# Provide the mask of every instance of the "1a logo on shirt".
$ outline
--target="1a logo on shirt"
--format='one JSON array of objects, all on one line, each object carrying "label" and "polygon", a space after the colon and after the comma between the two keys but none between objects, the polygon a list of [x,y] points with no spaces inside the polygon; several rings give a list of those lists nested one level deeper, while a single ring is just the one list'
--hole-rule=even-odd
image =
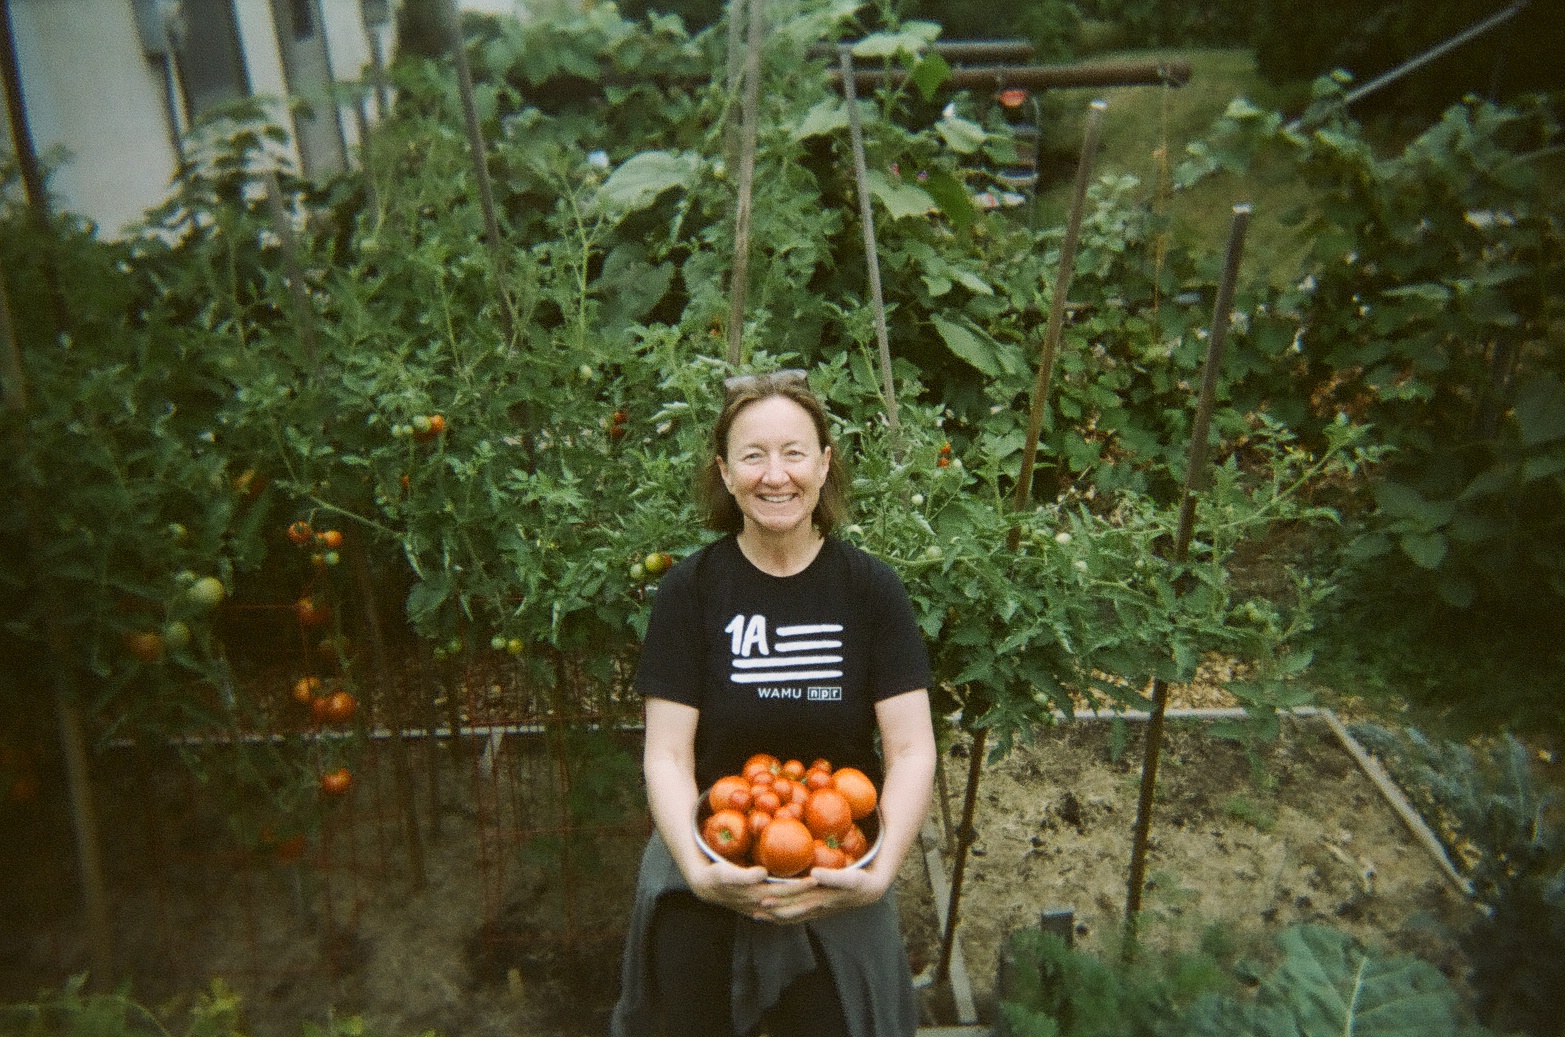
[{"label": "1a logo on shirt", "polygon": [[842,625],[834,623],[780,625],[769,636],[766,616],[736,614],[723,630],[730,635],[731,655],[730,680],[733,684],[756,686],[757,697],[798,699],[802,697],[809,701],[841,701],[841,687],[817,683],[842,677]]}]

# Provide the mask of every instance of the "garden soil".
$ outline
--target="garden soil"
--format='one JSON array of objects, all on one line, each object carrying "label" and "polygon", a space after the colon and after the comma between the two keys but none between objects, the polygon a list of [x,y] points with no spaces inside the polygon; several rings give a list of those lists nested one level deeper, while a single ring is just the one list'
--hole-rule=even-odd
[{"label": "garden soil", "polygon": [[[298,1037],[302,1021],[359,1015],[386,1037],[435,1032],[452,1037],[603,1034],[618,982],[619,945],[646,819],[579,840],[535,823],[526,839],[514,838],[536,769],[501,767],[442,742],[413,750],[413,772],[460,774],[425,811],[424,886],[416,889],[389,802],[396,772],[382,757],[360,760],[350,804],[311,833],[302,859],[279,865],[269,845],[234,851],[233,823],[179,767],[101,767],[101,802],[119,948],[139,998],[154,1005],[222,979],[242,995],[251,1034]],[[1214,926],[1230,948],[1263,952],[1283,926],[1316,921],[1343,928],[1370,946],[1420,955],[1460,982],[1466,968],[1453,937],[1476,914],[1328,729],[1318,719],[1290,719],[1277,738],[1250,748],[1213,735],[1205,722],[1171,721],[1164,744],[1143,914],[1148,939],[1192,946]],[[1077,946],[1109,950],[1123,914],[1145,724],[1076,719],[1044,730],[983,770],[976,798],[975,833],[958,904],[960,948],[979,1017],[993,1021],[1000,948],[1009,933],[1038,924],[1041,911],[1069,909]],[[19,1002],[87,967],[68,826],[45,800],[0,817],[0,1001]],[[930,976],[942,939],[925,858],[915,851],[903,865],[900,900],[914,970]],[[959,819],[968,766],[967,744],[959,739],[942,755],[944,802],[935,819]],[[924,987],[926,1023],[957,1023],[949,983]],[[473,774],[511,774],[498,796]],[[146,803],[171,803],[149,825]],[[949,879],[957,862],[946,851],[940,868]]]}]

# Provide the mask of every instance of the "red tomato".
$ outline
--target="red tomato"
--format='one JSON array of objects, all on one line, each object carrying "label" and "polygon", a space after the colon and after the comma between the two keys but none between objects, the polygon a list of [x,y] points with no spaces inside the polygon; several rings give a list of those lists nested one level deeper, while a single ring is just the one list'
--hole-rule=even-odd
[{"label": "red tomato", "polygon": [[292,689],[293,698],[302,704],[309,704],[312,700],[321,683],[319,678],[314,676],[306,676],[297,680]]},{"label": "red tomato", "polygon": [[784,816],[792,818],[796,820],[803,820],[804,806],[797,802],[790,802],[781,806],[777,812],[777,816]]},{"label": "red tomato", "polygon": [[868,851],[869,845],[866,835],[858,825],[854,824],[849,827],[848,833],[839,840],[839,845],[851,861],[856,861]]},{"label": "red tomato", "polygon": [[338,549],[343,545],[345,537],[341,531],[334,529],[329,529],[321,532],[318,537],[321,544],[329,549]]},{"label": "red tomato", "polygon": [[137,631],[125,635],[125,648],[132,656],[144,663],[150,664],[159,662],[163,655],[163,641],[160,635],[151,631]]},{"label": "red tomato", "polygon": [[316,725],[323,725],[329,722],[330,718],[329,713],[330,708],[329,696],[319,696],[313,698],[310,703],[312,720]]},{"label": "red tomato", "polygon": [[791,779],[796,781],[804,778],[806,771],[806,766],[800,761],[795,759],[791,759],[782,765],[782,773]]},{"label": "red tomato", "polygon": [[782,804],[776,792],[768,788],[753,797],[753,808],[758,811],[773,815],[777,813]]},{"label": "red tomato", "polygon": [[772,820],[772,815],[758,810],[751,810],[747,816],[747,822],[753,836],[758,836],[761,832]]},{"label": "red tomato", "polygon": [[739,862],[749,848],[752,836],[748,821],[744,815],[733,809],[723,809],[708,817],[702,827],[702,838],[712,850],[728,860]]},{"label": "red tomato", "polygon": [[843,767],[833,773],[833,787],[844,795],[849,803],[854,821],[862,820],[873,812],[878,801],[878,795],[872,782],[863,772],[855,768]]},{"label": "red tomato", "polygon": [[776,756],[764,753],[758,753],[751,756],[746,762],[741,772],[746,776],[753,779],[752,770],[763,770],[767,773],[775,775],[780,771],[781,763]]},{"label": "red tomato", "polygon": [[306,595],[301,597],[295,602],[294,609],[297,619],[301,626],[310,627],[324,625],[330,619],[330,607],[326,603],[319,601],[314,596]]},{"label": "red tomato", "polygon": [[813,790],[830,787],[832,780],[829,770],[813,767],[805,773],[804,784],[808,789]]},{"label": "red tomato", "polygon": [[294,544],[301,545],[309,543],[314,536],[312,528],[308,522],[300,520],[291,524],[287,530],[287,536]]},{"label": "red tomato", "polygon": [[756,860],[773,875],[779,877],[792,877],[812,866],[814,859],[814,840],[808,829],[801,821],[786,817],[775,817],[761,833],[756,850]]},{"label": "red tomato", "polygon": [[839,839],[847,834],[853,823],[850,805],[846,797],[835,788],[823,788],[812,793],[804,805],[804,821],[816,839]]},{"label": "red tomato", "polygon": [[277,859],[280,863],[291,863],[297,861],[303,854],[306,847],[306,837],[302,834],[296,834],[277,843],[274,852]]},{"label": "red tomato", "polygon": [[320,785],[323,792],[329,795],[336,796],[344,795],[348,790],[352,781],[351,772],[344,766],[323,775],[320,781]]},{"label": "red tomato", "polygon": [[735,806],[731,801],[732,796],[735,792],[742,791],[749,794],[749,784],[742,778],[730,775],[719,778],[712,787],[708,796],[709,805],[714,814],[722,810],[731,808]]},{"label": "red tomato", "polygon": [[356,700],[352,694],[344,690],[339,690],[326,697],[325,716],[328,721],[340,724],[350,722],[356,710]]},{"label": "red tomato", "polygon": [[825,840],[818,838],[814,842],[814,859],[813,866],[831,869],[838,869],[846,867],[849,862],[844,850],[832,845]]}]

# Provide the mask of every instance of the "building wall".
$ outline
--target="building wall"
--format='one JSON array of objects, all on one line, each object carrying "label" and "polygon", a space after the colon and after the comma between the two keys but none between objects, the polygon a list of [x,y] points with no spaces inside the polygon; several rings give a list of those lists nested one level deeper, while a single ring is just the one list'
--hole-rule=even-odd
[{"label": "building wall", "polygon": [[[167,185],[175,167],[173,146],[167,127],[164,97],[158,70],[142,53],[129,0],[11,0],[10,5],[26,108],[35,147],[53,171],[48,184],[56,207],[75,211],[95,221],[104,233],[113,235],[167,196]],[[9,132],[3,146],[11,150]]]},{"label": "building wall", "polygon": [[[55,207],[92,219],[105,236],[118,236],[167,197],[177,162],[160,65],[142,51],[131,0],[9,0],[28,121],[35,147],[51,171],[49,185]],[[282,60],[270,0],[233,0],[236,25],[253,95],[281,98],[285,92]],[[331,71],[338,81],[368,79],[369,43],[358,0],[320,0]],[[526,6],[514,0],[460,0],[463,8],[527,16]],[[340,109],[343,137],[351,153],[359,143],[358,116],[349,105]],[[383,56],[391,52],[390,29],[379,40]],[[9,133],[0,135],[0,149],[11,150]],[[371,103],[364,113],[373,120],[376,111]]]}]

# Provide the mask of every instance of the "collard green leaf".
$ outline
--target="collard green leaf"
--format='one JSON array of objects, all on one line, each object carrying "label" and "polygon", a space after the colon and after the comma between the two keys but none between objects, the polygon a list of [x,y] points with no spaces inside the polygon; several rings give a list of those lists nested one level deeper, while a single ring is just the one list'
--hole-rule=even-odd
[{"label": "collard green leaf", "polygon": [[697,174],[701,164],[699,156],[665,151],[648,151],[633,155],[613,171],[603,184],[598,195],[599,204],[608,212],[620,215],[650,206],[661,193],[675,187],[688,187]]},{"label": "collard green leaf", "polygon": [[881,202],[894,220],[909,216],[924,215],[937,208],[931,195],[920,187],[890,178],[878,170],[870,170],[866,176],[872,195]]},{"label": "collard green leaf", "polygon": [[1411,956],[1383,957],[1369,953],[1341,931],[1319,926],[1302,926],[1285,930],[1278,939],[1285,956],[1275,971],[1262,982],[1257,1001],[1290,1012],[1301,1037],[1445,1037],[1456,1033],[1454,1010],[1456,1000],[1448,981],[1431,965]]}]

